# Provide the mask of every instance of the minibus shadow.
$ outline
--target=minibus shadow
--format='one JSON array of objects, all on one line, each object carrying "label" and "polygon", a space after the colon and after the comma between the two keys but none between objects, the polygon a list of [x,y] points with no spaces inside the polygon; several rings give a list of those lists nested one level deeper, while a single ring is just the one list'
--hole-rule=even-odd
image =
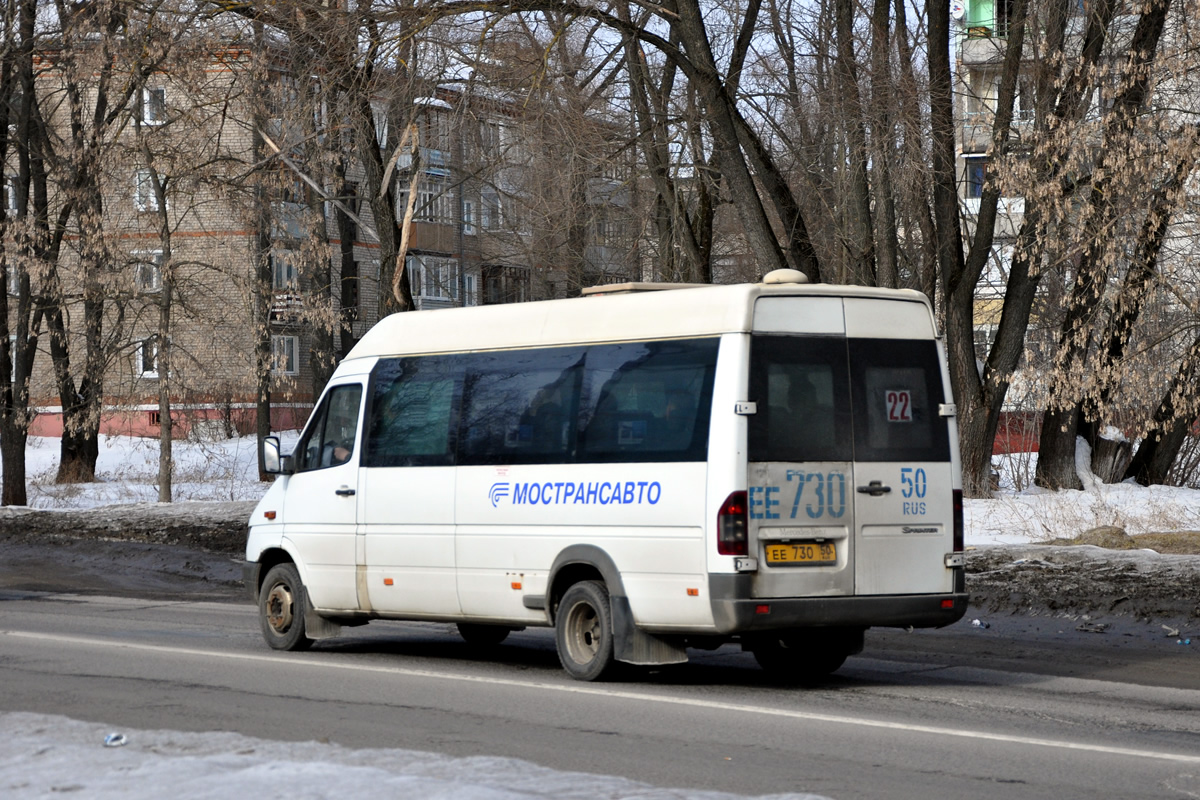
[{"label": "minibus shadow", "polygon": [[[431,629],[417,631],[399,630],[366,633],[348,632],[341,637],[317,643],[313,651],[373,657],[394,657],[417,660],[420,668],[465,664],[490,664],[527,671],[545,672],[549,678],[563,675],[551,631],[530,631],[514,634],[503,643],[487,646],[469,644],[453,633]],[[762,670],[751,655],[729,645],[716,652],[691,650],[688,663],[652,667],[620,664],[610,680],[599,685],[625,686],[700,687],[722,687],[773,690],[825,690],[869,686],[877,681],[837,674],[806,681],[791,681],[780,679]],[[414,667],[412,663],[396,663],[397,668]]]},{"label": "minibus shadow", "polygon": [[337,638],[318,643],[313,649],[346,654],[402,657],[426,661],[485,663],[518,667],[523,669],[543,668],[549,671],[561,671],[552,636],[544,643],[532,641],[516,633],[503,643],[492,645],[480,645],[467,643],[453,633],[434,630],[422,631],[393,630],[382,635],[348,632]]}]

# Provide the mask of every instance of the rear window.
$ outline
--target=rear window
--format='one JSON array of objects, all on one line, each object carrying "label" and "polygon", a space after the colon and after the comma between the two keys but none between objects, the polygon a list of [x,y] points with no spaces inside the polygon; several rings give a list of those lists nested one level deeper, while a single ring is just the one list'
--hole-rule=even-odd
[{"label": "rear window", "polygon": [[944,461],[949,459],[948,422],[937,413],[944,396],[935,342],[928,340],[859,339],[833,336],[759,335],[752,337],[750,396],[757,404],[757,413],[749,419],[749,461],[781,462],[846,461],[876,462],[895,461]]},{"label": "rear window", "polygon": [[911,461],[949,461],[949,441],[947,420],[939,415],[939,407],[945,397],[935,343],[931,340],[848,339],[852,368],[852,394],[854,398],[854,450],[856,460],[870,462]]},{"label": "rear window", "polygon": [[757,402],[757,413],[749,418],[749,460],[783,462],[852,461],[852,439],[846,343],[845,337],[772,335],[752,337],[751,357],[750,398]]}]

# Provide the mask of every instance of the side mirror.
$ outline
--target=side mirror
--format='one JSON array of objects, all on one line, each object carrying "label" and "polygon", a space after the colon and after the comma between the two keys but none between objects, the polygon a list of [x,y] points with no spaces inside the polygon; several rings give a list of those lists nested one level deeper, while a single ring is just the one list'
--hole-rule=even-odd
[{"label": "side mirror", "polygon": [[280,439],[275,436],[268,436],[263,441],[262,450],[264,471],[273,474],[292,474],[292,458],[288,456],[282,456],[280,452]]}]

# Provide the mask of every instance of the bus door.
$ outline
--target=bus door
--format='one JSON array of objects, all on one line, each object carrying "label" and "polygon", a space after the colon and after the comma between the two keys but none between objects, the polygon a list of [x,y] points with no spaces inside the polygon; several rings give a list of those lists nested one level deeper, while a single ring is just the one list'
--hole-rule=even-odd
[{"label": "bus door", "polygon": [[952,549],[953,523],[953,470],[950,453],[949,420],[940,413],[946,400],[936,342],[931,339],[848,338],[853,408],[855,475],[853,498],[856,529],[855,586],[857,594],[907,594],[952,592],[952,572],[944,567],[944,555]]},{"label": "bus door", "polygon": [[381,359],[373,369],[368,417],[364,426],[362,515],[360,529],[362,537],[364,605],[377,612],[416,615],[452,615],[460,612],[455,583],[454,534],[455,478],[454,455],[458,400],[462,381],[458,355]]},{"label": "bus door", "polygon": [[758,406],[749,424],[747,500],[751,555],[757,555],[759,567],[754,578],[755,597],[842,596],[854,594],[855,472],[846,339],[843,335],[755,334],[751,341],[750,395]]},{"label": "bus door", "polygon": [[307,571],[306,586],[313,605],[320,608],[353,609],[358,607],[356,584],[356,532],[358,501],[358,455],[356,441],[364,391],[362,384],[357,381],[331,386],[308,423],[293,454],[295,470],[288,478],[284,535],[294,546]]}]

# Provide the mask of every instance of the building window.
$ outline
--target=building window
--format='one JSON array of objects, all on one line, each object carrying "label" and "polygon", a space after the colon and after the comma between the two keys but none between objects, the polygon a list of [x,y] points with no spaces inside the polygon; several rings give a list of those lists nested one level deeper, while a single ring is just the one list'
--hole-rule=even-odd
[{"label": "building window", "polygon": [[968,36],[972,38],[1007,37],[1009,30],[1012,11],[1013,0],[973,0],[969,5],[967,16]]},{"label": "building window", "polygon": [[[159,206],[152,172],[148,169],[139,169],[135,175],[134,198],[135,207],[139,211],[145,211],[155,212],[159,210]],[[163,176],[159,175],[158,180],[160,184],[164,184],[165,180]]]},{"label": "building window", "polygon": [[444,170],[427,170],[423,178],[418,185],[418,196],[414,211],[414,220],[438,223],[452,223],[454,216],[451,211],[452,194],[447,191],[446,175]]},{"label": "building window", "polygon": [[457,298],[458,263],[455,259],[423,255],[413,255],[406,258],[406,266],[410,274],[410,281],[414,297],[439,300],[453,300]]},{"label": "building window", "polygon": [[382,148],[386,146],[388,141],[389,123],[387,109],[381,104],[373,102],[371,104],[373,121],[378,145]]},{"label": "building window", "polygon": [[9,216],[13,216],[17,214],[19,210],[15,177],[9,177],[5,179],[3,188],[4,194],[3,202]]},{"label": "building window", "polygon": [[464,287],[463,306],[474,306],[478,304],[477,285],[477,275],[467,273],[463,275],[464,281]]},{"label": "building window", "polygon": [[142,123],[149,125],[161,125],[167,121],[167,113],[164,87],[144,88],[142,98]]},{"label": "building window", "polygon": [[156,251],[151,253],[143,253],[136,256],[138,260],[134,265],[134,283],[137,291],[147,293],[160,291],[162,286],[161,282],[163,255],[161,251]]},{"label": "building window", "polygon": [[485,295],[483,299],[485,304],[496,304],[526,301],[531,298],[530,275],[528,268],[517,266],[495,265],[484,265],[481,270]]},{"label": "building window", "polygon": [[290,250],[280,254],[274,253],[270,254],[269,258],[271,265],[273,290],[277,292],[294,292],[298,290],[299,284],[299,272],[295,262],[295,256]]},{"label": "building window", "polygon": [[480,225],[485,230],[498,230],[501,225],[501,206],[499,193],[492,187],[484,187],[481,192],[481,214]]},{"label": "building window", "polygon": [[360,266],[357,260],[349,259],[343,261],[341,280],[341,308],[344,316],[348,319],[357,320],[359,316],[360,292]]},{"label": "building window", "polygon": [[475,205],[474,201],[468,200],[463,201],[463,231],[465,235],[476,235],[475,212]]},{"label": "building window", "polygon": [[338,209],[338,213],[345,218],[350,241],[356,241],[360,239],[358,219],[361,213],[361,203],[358,194],[358,183],[348,182],[344,186],[341,201],[345,210]]},{"label": "building window", "polygon": [[482,121],[479,128],[480,142],[480,155],[485,159],[490,161],[496,159],[499,154],[501,139],[500,126],[497,122]]},{"label": "building window", "polygon": [[150,336],[138,342],[135,357],[137,374],[143,378],[155,379],[159,377],[158,363],[159,355],[158,336]]},{"label": "building window", "polygon": [[15,264],[9,263],[7,273],[7,292],[11,295],[19,295],[20,291],[21,269]]},{"label": "building window", "polygon": [[1033,80],[1025,75],[1018,78],[1017,94],[1014,103],[1014,117],[1018,120],[1033,120],[1036,114],[1035,101],[1035,85]]},{"label": "building window", "polygon": [[987,175],[988,159],[984,157],[973,157],[965,159],[965,197],[970,198],[981,198]]},{"label": "building window", "polygon": [[298,337],[291,335],[272,335],[271,339],[272,353],[272,374],[293,376],[299,374],[298,349]]}]

